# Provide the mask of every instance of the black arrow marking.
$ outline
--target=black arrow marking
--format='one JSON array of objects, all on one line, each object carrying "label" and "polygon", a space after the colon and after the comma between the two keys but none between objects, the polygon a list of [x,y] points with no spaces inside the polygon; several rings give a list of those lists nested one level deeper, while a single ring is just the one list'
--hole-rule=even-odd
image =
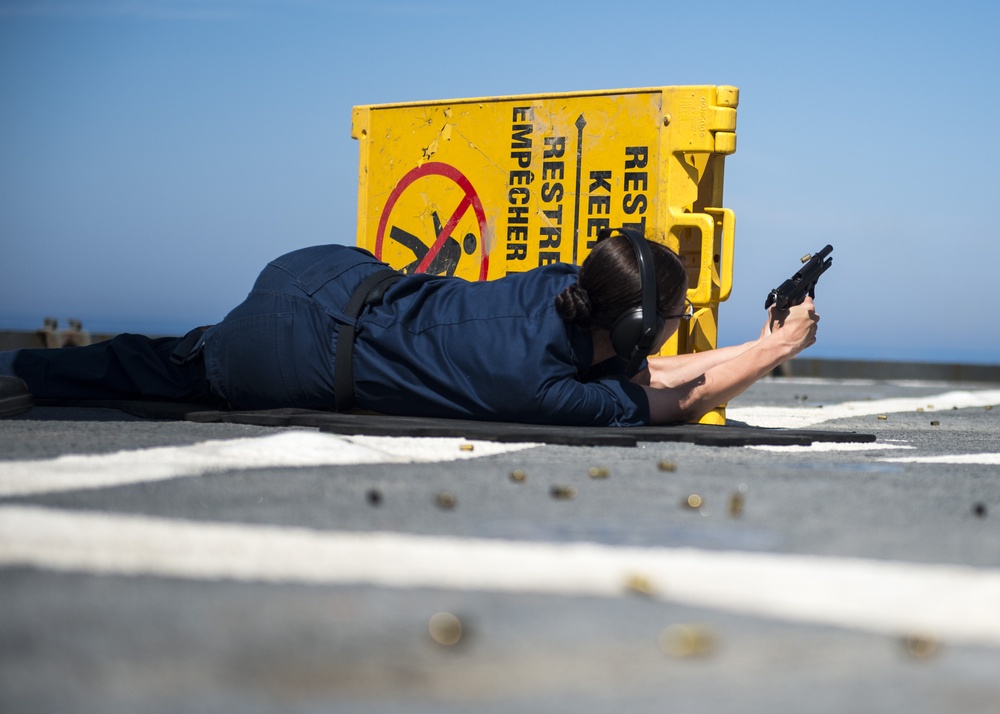
[{"label": "black arrow marking", "polygon": [[586,125],[586,121],[582,113],[575,122],[577,129],[576,183],[575,188],[574,223],[572,263],[577,265],[578,261],[579,230],[580,224],[581,194],[582,165],[584,128]]}]

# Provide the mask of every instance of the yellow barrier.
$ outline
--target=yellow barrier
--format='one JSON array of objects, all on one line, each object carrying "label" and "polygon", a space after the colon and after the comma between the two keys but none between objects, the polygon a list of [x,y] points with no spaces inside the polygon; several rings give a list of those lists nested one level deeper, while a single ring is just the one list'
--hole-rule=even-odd
[{"label": "yellow barrier", "polygon": [[[735,152],[737,88],[706,85],[481,98],[354,107],[351,133],[360,145],[357,243],[398,269],[486,280],[556,262],[579,263],[586,257],[602,227],[631,226],[676,250],[686,262],[690,281],[689,297],[696,307],[695,319],[663,348],[666,355],[716,348],[718,305],[731,294],[735,221],[733,211],[722,207],[724,157]],[[706,423],[725,423],[723,407],[701,420]]]}]

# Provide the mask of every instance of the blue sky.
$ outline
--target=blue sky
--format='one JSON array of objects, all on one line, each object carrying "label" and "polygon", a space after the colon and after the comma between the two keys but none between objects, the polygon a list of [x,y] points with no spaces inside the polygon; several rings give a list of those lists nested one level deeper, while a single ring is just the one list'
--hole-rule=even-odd
[{"label": "blue sky", "polygon": [[1000,4],[993,2],[728,2],[698,3],[561,1],[520,3],[258,0],[0,0],[0,328],[37,328],[45,316],[80,317],[89,329],[171,333],[218,320],[243,297],[266,260],[298,247],[327,242],[353,243],[356,217],[357,145],[350,137],[351,107],[361,104],[544,92],[693,84],[730,84],[740,88],[737,153],[727,159],[725,202],[737,215],[735,288],[719,317],[723,344],[752,338],[760,328],[764,295],[798,266],[798,257],[832,242],[835,261],[819,286],[820,340],[807,356],[1000,363],[997,274],[1000,252],[996,221],[1000,158],[994,127],[1000,112]]}]

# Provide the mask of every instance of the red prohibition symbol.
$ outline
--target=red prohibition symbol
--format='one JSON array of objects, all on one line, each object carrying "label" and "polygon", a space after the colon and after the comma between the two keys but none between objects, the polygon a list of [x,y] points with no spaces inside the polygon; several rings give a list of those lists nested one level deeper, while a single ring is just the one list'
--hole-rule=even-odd
[{"label": "red prohibition symbol", "polygon": [[463,192],[461,200],[451,215],[438,230],[434,242],[420,259],[413,273],[424,273],[438,256],[450,236],[470,208],[474,211],[480,231],[480,240],[481,260],[478,280],[482,281],[487,279],[489,258],[486,247],[487,222],[481,200],[468,178],[453,166],[439,162],[428,162],[411,170],[402,178],[389,195],[379,221],[375,245],[375,256],[381,260],[386,228],[394,207],[403,192],[417,180],[429,176],[442,176],[454,182]]}]

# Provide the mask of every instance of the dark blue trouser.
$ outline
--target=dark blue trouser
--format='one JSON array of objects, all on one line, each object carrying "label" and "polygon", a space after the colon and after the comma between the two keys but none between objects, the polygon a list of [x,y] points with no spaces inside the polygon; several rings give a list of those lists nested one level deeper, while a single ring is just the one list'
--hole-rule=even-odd
[{"label": "dark blue trouser", "polygon": [[11,354],[11,373],[24,380],[35,399],[143,399],[177,401],[205,401],[212,398],[203,362],[196,359],[180,366],[171,361],[170,356],[183,338],[154,338],[133,334],[121,334],[109,340],[87,346],[58,349],[22,349]]},{"label": "dark blue trouser", "polygon": [[0,373],[7,372],[25,380],[36,399],[143,399],[183,401],[223,400],[233,407],[250,409],[291,407],[334,409],[334,366],[338,325],[348,321],[343,312],[355,287],[369,275],[387,267],[363,250],[330,244],[298,250],[276,259],[264,268],[246,299],[206,333],[197,353],[186,364],[176,365],[170,357],[183,338],[149,338],[139,335],[123,335],[90,346],[53,350],[30,349],[0,354]]}]

